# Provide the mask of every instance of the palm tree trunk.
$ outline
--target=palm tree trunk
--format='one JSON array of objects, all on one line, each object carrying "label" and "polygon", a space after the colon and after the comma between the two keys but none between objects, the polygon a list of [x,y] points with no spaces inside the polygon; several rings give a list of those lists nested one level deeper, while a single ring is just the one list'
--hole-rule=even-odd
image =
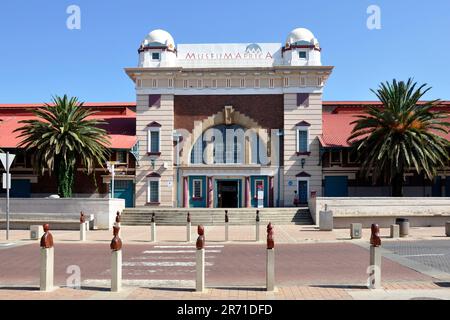
[{"label": "palm tree trunk", "polygon": [[72,193],[74,181],[74,176],[75,170],[74,165],[69,164],[65,162],[62,158],[61,160],[55,162],[56,166],[56,177],[57,181],[58,193],[62,198],[68,198],[72,197]]},{"label": "palm tree trunk", "polygon": [[396,174],[393,178],[391,183],[392,191],[392,196],[395,197],[403,197],[403,179],[404,175],[402,171],[401,173]]}]

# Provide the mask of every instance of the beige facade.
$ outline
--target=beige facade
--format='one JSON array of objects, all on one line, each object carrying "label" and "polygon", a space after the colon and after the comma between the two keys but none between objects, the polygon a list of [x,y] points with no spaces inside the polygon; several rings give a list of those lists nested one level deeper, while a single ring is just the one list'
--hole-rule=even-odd
[{"label": "beige facade", "polygon": [[[298,191],[298,181],[303,179],[308,182],[308,193],[315,190],[320,196],[322,187],[322,167],[319,163],[320,157],[320,147],[318,137],[322,135],[322,94],[309,94],[302,104],[297,105],[297,94],[284,94],[284,181],[283,185],[284,191],[284,206],[289,206],[293,204],[295,195],[294,191]],[[310,125],[308,128],[308,139],[309,155],[297,155],[297,124],[304,120]],[[306,160],[302,167],[302,159]],[[302,177],[297,176],[303,172],[304,173]]]},{"label": "beige facade", "polygon": [[[173,125],[174,117],[173,113],[174,95],[161,95],[160,104],[156,106],[149,106],[149,95],[137,95],[136,122],[136,133],[139,144],[139,164],[136,171],[136,205],[140,206],[148,204],[148,175],[152,173],[157,173],[160,177],[160,202],[154,205],[163,206],[174,206],[173,153]],[[161,125],[160,130],[160,149],[161,155],[157,157],[148,156],[148,134],[149,126],[152,122],[156,122]],[[154,158],[154,168],[151,159]]]},{"label": "beige facade", "polygon": [[[319,43],[309,30],[299,28],[292,31],[284,43],[236,44],[209,44],[176,45],[171,35],[162,30],[152,31],[146,38],[139,49],[139,67],[126,69],[127,74],[135,82],[137,95],[137,133],[139,144],[139,164],[136,170],[136,206],[162,206],[207,207],[232,205],[237,207],[262,206],[292,206],[298,202],[307,203],[312,190],[321,195],[322,172],[319,160],[319,137],[322,133],[322,94],[325,83],[334,68],[321,65]],[[205,139],[209,129],[226,131],[231,129],[236,135],[240,129],[246,132],[244,141],[240,143],[223,138]],[[159,132],[159,149],[152,153],[148,145],[157,146],[155,130]],[[226,162],[216,160],[223,153]],[[249,138],[248,133],[256,133],[256,139]],[[177,151],[181,161],[177,164]],[[184,127],[174,125],[183,123]]]}]

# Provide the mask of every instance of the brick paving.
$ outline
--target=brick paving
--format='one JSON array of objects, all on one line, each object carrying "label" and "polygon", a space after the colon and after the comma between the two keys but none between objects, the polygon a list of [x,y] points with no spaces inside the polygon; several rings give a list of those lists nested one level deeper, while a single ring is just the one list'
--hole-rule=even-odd
[{"label": "brick paving", "polygon": [[[300,243],[323,242],[345,242],[350,241],[350,233],[349,229],[336,229],[330,232],[321,231],[315,226],[289,225],[274,225],[276,243]],[[445,227],[430,227],[428,228],[410,228],[410,234],[408,238],[392,239],[388,238],[390,232],[388,228],[379,229],[383,242],[421,240],[434,240],[445,239]],[[181,242],[186,240],[186,227],[182,226],[157,226],[157,242]],[[140,243],[150,241],[150,227],[146,226],[122,226],[121,232],[121,236],[124,241]],[[248,243],[255,243],[255,226],[230,226],[229,231],[229,242]],[[224,226],[205,226],[205,233],[208,241],[213,242],[224,242]],[[52,230],[56,242],[65,241],[70,242],[79,240],[79,231],[70,231]],[[110,241],[112,238],[112,231],[104,230],[97,230],[88,232],[88,242]],[[10,230],[10,241],[22,242],[29,241],[29,230]],[[370,229],[363,229],[362,239],[352,241],[369,241],[370,237]],[[261,241],[264,241],[266,233],[266,226],[261,225],[260,229]],[[0,245],[5,242],[5,230],[0,230]],[[196,227],[192,226],[192,238],[195,239],[196,235]]]},{"label": "brick paving", "polygon": [[[254,226],[230,227],[230,243],[223,242],[223,226],[206,227],[207,251],[206,279],[208,290],[204,293],[193,292],[195,274],[194,243],[185,243],[185,227],[158,227],[158,243],[150,243],[149,227],[122,227],[122,237],[124,244],[124,290],[119,293],[109,293],[110,265],[109,243],[112,237],[111,231],[103,230],[90,231],[86,243],[79,242],[79,231],[52,231],[55,241],[55,285],[61,286],[54,291],[47,293],[38,291],[39,273],[39,242],[28,240],[29,231],[11,230],[11,242],[4,241],[5,231],[0,232],[0,299],[162,299],[189,300],[196,299],[245,300],[346,299],[404,297],[405,292],[438,293],[439,297],[450,298],[450,285],[385,258],[383,260],[383,295],[365,287],[368,251],[357,244],[368,242],[371,232],[365,228],[362,240],[350,240],[349,230],[335,230],[331,232],[320,232],[313,226],[276,226],[276,275],[277,291],[272,293],[264,291],[265,273],[264,265],[265,257],[265,226],[261,228],[262,242],[254,242],[255,231]],[[443,228],[411,228],[410,237],[395,240],[383,238],[383,245],[387,248],[410,248],[400,254],[426,252],[425,248],[411,249],[417,241],[438,243],[443,237]],[[65,282],[68,276],[66,272],[69,265],[77,265],[81,267],[82,290],[67,288]],[[381,235],[385,237],[389,234],[389,229],[381,229]],[[195,227],[192,231],[195,240]]]}]

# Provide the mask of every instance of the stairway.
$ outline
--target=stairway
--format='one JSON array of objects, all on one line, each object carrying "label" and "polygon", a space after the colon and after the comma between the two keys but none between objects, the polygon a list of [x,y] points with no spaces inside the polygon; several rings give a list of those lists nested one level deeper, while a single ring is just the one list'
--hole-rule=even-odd
[{"label": "stairway", "polygon": [[[136,208],[127,208],[122,213],[121,221],[122,225],[150,225],[151,221],[152,213],[155,213],[155,221],[157,225],[186,225],[187,212],[190,212],[191,220],[193,225],[201,224],[206,225],[223,225],[224,221],[225,209],[183,208],[155,208],[140,207]],[[313,225],[313,223],[308,207],[300,207],[296,208],[259,208],[261,225],[270,222],[276,225],[288,225],[292,224],[301,225]],[[256,215],[256,208],[243,208],[241,209],[228,209],[229,225],[249,225],[255,223]]]}]

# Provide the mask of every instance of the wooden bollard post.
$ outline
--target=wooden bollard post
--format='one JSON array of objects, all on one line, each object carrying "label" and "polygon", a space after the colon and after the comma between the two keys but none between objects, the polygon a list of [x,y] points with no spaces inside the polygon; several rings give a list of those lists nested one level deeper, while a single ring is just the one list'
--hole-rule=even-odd
[{"label": "wooden bollard post", "polygon": [[228,242],[229,240],[229,223],[228,210],[225,210],[225,241]]},{"label": "wooden bollard post", "polygon": [[192,238],[191,240],[191,221],[190,212],[188,212],[187,215],[186,232],[186,240],[187,242],[191,242]]},{"label": "wooden bollard post", "polygon": [[381,251],[381,241],[379,231],[379,224],[372,224],[371,228],[370,251],[370,265],[368,269],[369,276],[368,287],[371,289],[381,289],[381,258],[382,260]]},{"label": "wooden bollard post", "polygon": [[274,235],[273,227],[271,223],[269,223],[267,227],[267,245],[266,268],[266,290],[269,291],[274,291],[275,289],[275,257],[274,240],[273,233]]},{"label": "wooden bollard post", "polygon": [[197,230],[198,234],[196,245],[196,291],[201,292],[205,290],[205,244],[204,227],[201,225],[199,225]]},{"label": "wooden bollard post", "polygon": [[152,213],[151,224],[151,242],[156,242],[156,226],[155,217],[155,213]]},{"label": "wooden bollard post", "polygon": [[256,242],[259,242],[260,240],[260,221],[259,210],[257,210],[256,213],[256,222],[255,226],[256,230]]},{"label": "wooden bollard post", "polygon": [[43,224],[44,234],[41,238],[40,243],[40,291],[52,291],[54,284],[54,256],[53,237],[49,230],[50,229],[49,224]]},{"label": "wooden bollard post", "polygon": [[86,235],[87,231],[86,226],[85,216],[83,212],[80,212],[80,241],[86,241]]},{"label": "wooden bollard post", "polygon": [[110,247],[112,251],[111,264],[111,292],[117,292],[121,291],[122,283],[122,241],[119,236],[120,227],[115,225],[113,228],[113,234],[114,236],[111,242]]}]

